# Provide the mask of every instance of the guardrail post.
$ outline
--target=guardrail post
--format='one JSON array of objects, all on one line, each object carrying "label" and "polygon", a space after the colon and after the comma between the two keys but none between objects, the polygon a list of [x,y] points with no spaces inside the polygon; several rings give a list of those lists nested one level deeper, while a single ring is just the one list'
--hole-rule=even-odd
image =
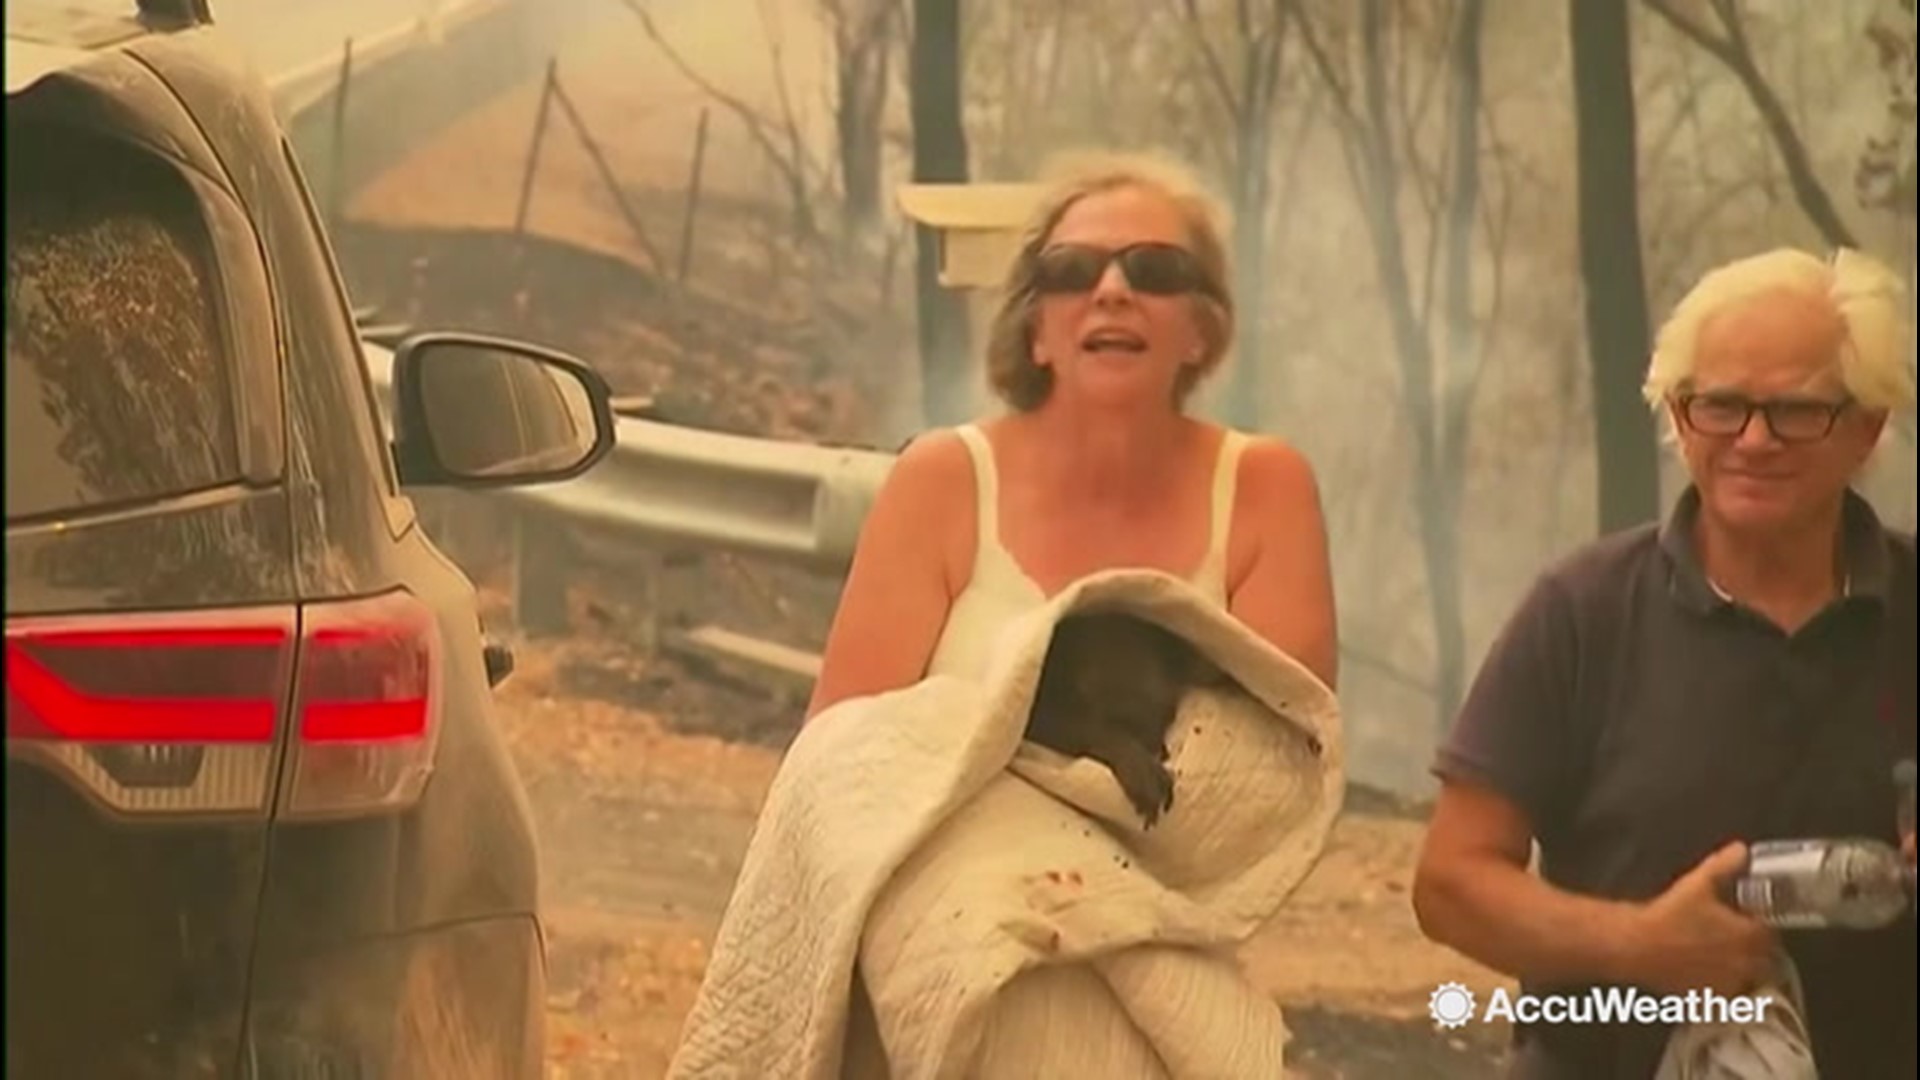
[{"label": "guardrail post", "polygon": [[520,632],[529,637],[549,637],[563,635],[571,631],[571,615],[568,602],[568,584],[574,565],[572,546],[564,529],[547,514],[535,511],[514,514],[514,545],[512,565],[514,616]]}]

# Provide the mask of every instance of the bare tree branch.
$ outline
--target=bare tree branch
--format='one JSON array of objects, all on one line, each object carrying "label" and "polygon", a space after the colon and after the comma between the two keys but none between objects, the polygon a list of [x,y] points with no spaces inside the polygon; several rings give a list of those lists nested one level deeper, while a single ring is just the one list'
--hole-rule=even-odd
[{"label": "bare tree branch", "polygon": [[1359,121],[1349,90],[1322,43],[1311,21],[1298,1],[1286,5],[1285,12],[1293,21],[1311,61],[1333,105],[1337,126],[1350,136],[1357,132]]},{"label": "bare tree branch", "polygon": [[758,8],[763,28],[767,28],[767,43],[775,89],[792,161],[802,164],[803,170],[809,167],[818,172],[826,171],[813,162],[806,149],[785,72],[783,38],[777,26],[777,11],[768,0],[759,0]]},{"label": "bare tree branch", "polygon": [[1486,0],[1463,0],[1456,10],[1450,50],[1451,89],[1451,181],[1443,228],[1450,238],[1446,276],[1447,338],[1446,362],[1451,377],[1441,379],[1440,401],[1443,417],[1441,453],[1450,470],[1453,490],[1449,500],[1455,513],[1465,479],[1465,448],[1473,398],[1485,369],[1487,351],[1479,340],[1473,307],[1472,243],[1475,219],[1483,200],[1480,170],[1481,152],[1478,124],[1482,110],[1480,45]]},{"label": "bare tree branch", "polygon": [[1685,265],[1699,235],[1714,219],[1737,206],[1739,197],[1762,188],[1762,180],[1751,176],[1737,176],[1709,185],[1690,208],[1690,212],[1677,222],[1663,225],[1650,232],[1648,239],[1649,254],[1658,253],[1663,257],[1655,266],[1653,288],[1655,295],[1665,295],[1674,285],[1673,277]]},{"label": "bare tree branch", "polygon": [[1651,172],[1654,166],[1663,161],[1681,132],[1700,119],[1699,106],[1703,93],[1703,84],[1693,73],[1691,65],[1684,65],[1686,76],[1681,84],[1678,101],[1669,120],[1663,128],[1643,140],[1643,157]]},{"label": "bare tree branch", "polygon": [[1241,103],[1235,93],[1219,56],[1207,36],[1198,9],[1196,0],[1179,0],[1189,34],[1201,59],[1204,70],[1231,122],[1237,126],[1241,121]]},{"label": "bare tree branch", "polygon": [[1855,247],[1859,246],[1819,179],[1808,152],[1778,94],[1759,69],[1735,0],[1711,0],[1710,7],[1721,27],[1718,34],[1678,10],[1672,0],[1643,0],[1644,4],[1677,31],[1721,62],[1741,83],[1771,137],[1795,195],[1796,202],[1829,245]]},{"label": "bare tree branch", "polygon": [[[1487,356],[1498,355],[1497,342],[1503,326],[1506,246],[1517,201],[1514,192],[1516,188],[1514,154],[1497,129],[1495,113],[1483,97],[1480,103],[1480,124],[1486,136],[1486,152],[1494,163],[1500,195],[1496,206],[1489,191],[1483,190],[1479,218],[1490,266],[1489,301],[1481,339],[1481,348]],[[1473,384],[1468,391],[1469,402],[1477,398],[1481,372],[1476,370]]]},{"label": "bare tree branch", "polygon": [[[665,38],[651,14],[638,0],[619,0],[639,20],[644,31],[677,70],[699,89],[738,117],[755,143],[761,148],[787,185],[800,232],[810,238],[817,238],[811,211],[811,190],[821,168],[806,153],[793,125],[789,102],[788,119],[789,149],[782,149],[768,130],[775,124],[742,99],[723,90],[699,73]],[[786,93],[783,77],[781,91],[784,102]]]}]

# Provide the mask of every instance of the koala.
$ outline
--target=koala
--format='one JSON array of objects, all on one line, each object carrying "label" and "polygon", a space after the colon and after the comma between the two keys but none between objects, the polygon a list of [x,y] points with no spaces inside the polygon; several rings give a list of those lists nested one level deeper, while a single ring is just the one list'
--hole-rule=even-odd
[{"label": "koala", "polygon": [[1026,739],[1066,755],[1090,758],[1107,765],[1149,828],[1173,805],[1174,785],[1166,766],[1166,736],[1187,690],[1223,682],[1227,676],[1185,640],[1147,619],[1113,612],[1092,612],[1067,615],[1055,627],[1026,729]]}]

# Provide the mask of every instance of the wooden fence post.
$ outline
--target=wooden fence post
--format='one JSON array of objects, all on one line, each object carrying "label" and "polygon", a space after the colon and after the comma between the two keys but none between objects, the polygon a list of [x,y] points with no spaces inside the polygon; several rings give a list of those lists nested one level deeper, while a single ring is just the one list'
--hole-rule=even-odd
[{"label": "wooden fence post", "polygon": [[328,218],[330,226],[337,228],[343,220],[347,199],[348,173],[347,120],[350,88],[353,70],[353,39],[349,36],[344,42],[339,76],[335,87],[332,115],[332,157],[328,189]]},{"label": "wooden fence post", "polygon": [[550,58],[547,68],[526,160],[514,221],[514,233],[516,237],[523,235],[526,227],[537,167],[554,93],[557,86],[557,60]]},{"label": "wooden fence post", "polygon": [[703,106],[700,114],[696,134],[686,201],[684,212],[678,264],[676,274],[677,281],[684,284],[689,274],[693,245],[696,218],[700,202],[705,152],[708,134],[709,110]]}]

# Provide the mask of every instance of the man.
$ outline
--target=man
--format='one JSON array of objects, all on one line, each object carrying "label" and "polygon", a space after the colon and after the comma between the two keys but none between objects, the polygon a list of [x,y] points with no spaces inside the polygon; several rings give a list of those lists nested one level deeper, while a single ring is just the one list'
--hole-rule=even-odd
[{"label": "man", "polygon": [[[1782,249],[1725,266],[1703,277],[1660,332],[1645,386],[1648,402],[1665,417],[1692,479],[1665,522],[1600,539],[1543,574],[1493,645],[1434,769],[1443,783],[1414,883],[1414,908],[1426,935],[1520,981],[1528,994],[1582,994],[1592,986],[1630,986],[1652,994],[1741,993],[1760,983],[1776,947],[1784,946],[1800,972],[1820,1075],[1858,1080],[1915,1076],[1916,941],[1911,911],[1890,929],[1774,932],[1724,902],[1725,888],[1743,869],[1746,844],[1765,838],[1867,836],[1897,844],[1894,766],[1915,753],[1915,540],[1887,530],[1850,485],[1874,452],[1891,412],[1914,404],[1904,289],[1892,272],[1849,251],[1828,260]],[[1513,1076],[1652,1078],[1670,1029],[1652,1024],[1582,1025],[1516,1025]],[[1540,874],[1528,872],[1533,844],[1539,844]]]}]

